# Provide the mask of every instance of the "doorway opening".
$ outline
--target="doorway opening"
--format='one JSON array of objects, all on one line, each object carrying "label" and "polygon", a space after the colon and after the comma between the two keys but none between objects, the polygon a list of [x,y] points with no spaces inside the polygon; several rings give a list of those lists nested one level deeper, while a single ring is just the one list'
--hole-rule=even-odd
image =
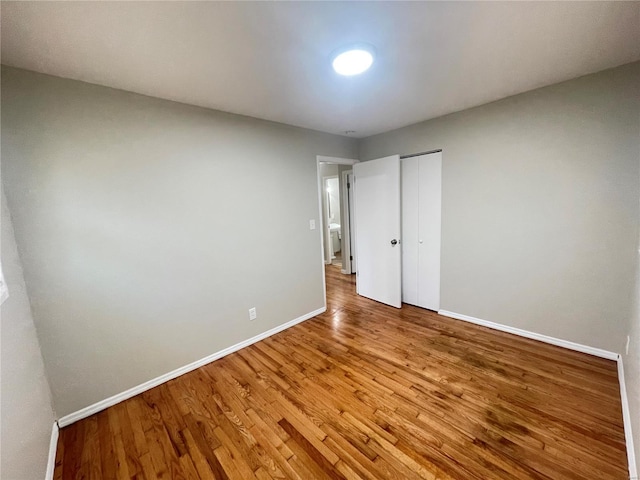
[{"label": "doorway opening", "polygon": [[[323,230],[325,234],[324,240],[325,264],[330,264],[342,267],[342,233],[343,227],[341,223],[341,205],[342,201],[340,193],[338,174],[330,176],[323,176]],[[320,166],[324,173],[333,172],[337,173],[337,165],[324,164]]]},{"label": "doorway opening", "polygon": [[[345,274],[356,273],[355,252],[353,237],[353,166],[359,160],[334,157],[317,156],[317,165],[318,190],[320,213],[321,247],[323,265]],[[323,283],[326,281],[323,268]]]}]

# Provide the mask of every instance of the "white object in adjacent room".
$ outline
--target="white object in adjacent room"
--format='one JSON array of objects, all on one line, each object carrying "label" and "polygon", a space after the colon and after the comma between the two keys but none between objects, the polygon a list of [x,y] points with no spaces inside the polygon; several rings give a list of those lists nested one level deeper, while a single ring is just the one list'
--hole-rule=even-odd
[{"label": "white object in adjacent room", "polygon": [[441,239],[441,187],[442,153],[438,152],[402,159],[402,300],[406,303],[437,311],[440,306],[440,261]]},{"label": "white object in adjacent room", "polygon": [[4,277],[2,271],[1,264],[0,267],[0,304],[4,303],[4,302],[8,297],[9,296],[8,287],[4,280]]},{"label": "white object in adjacent room", "polygon": [[378,159],[354,165],[355,186],[355,239],[357,259],[357,275],[356,286],[358,294],[395,307],[401,308],[401,251],[400,242],[401,224],[400,159],[398,155]]}]

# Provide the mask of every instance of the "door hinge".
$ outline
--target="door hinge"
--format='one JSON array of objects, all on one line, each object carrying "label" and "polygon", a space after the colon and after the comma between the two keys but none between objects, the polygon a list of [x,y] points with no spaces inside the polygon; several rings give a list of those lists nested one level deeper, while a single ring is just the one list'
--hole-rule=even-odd
[{"label": "door hinge", "polygon": [[350,185],[351,186],[349,182],[347,184],[347,188],[350,189]]},{"label": "door hinge", "polygon": [[353,260],[353,256],[350,256],[350,260],[352,261]]}]

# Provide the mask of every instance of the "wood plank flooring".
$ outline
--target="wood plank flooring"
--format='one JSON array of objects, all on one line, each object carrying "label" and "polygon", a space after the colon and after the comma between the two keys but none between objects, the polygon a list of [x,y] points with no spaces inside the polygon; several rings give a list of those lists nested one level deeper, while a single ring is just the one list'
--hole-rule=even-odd
[{"label": "wood plank flooring", "polygon": [[399,310],[356,296],[353,276],[341,275],[337,266],[327,266],[328,312],[61,430],[54,479],[346,479],[481,479],[627,479],[626,457],[616,364],[612,362],[450,319],[408,305]]}]

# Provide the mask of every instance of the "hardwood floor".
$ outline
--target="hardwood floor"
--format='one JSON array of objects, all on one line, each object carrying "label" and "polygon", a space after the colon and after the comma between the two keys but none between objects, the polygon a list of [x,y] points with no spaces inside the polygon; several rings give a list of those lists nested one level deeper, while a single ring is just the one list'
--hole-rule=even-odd
[{"label": "hardwood floor", "polygon": [[354,277],[340,274],[336,266],[327,266],[328,312],[61,430],[54,478],[127,479],[361,479],[627,479],[626,457],[616,364],[612,362],[454,320],[408,305],[399,310],[355,296]]}]

